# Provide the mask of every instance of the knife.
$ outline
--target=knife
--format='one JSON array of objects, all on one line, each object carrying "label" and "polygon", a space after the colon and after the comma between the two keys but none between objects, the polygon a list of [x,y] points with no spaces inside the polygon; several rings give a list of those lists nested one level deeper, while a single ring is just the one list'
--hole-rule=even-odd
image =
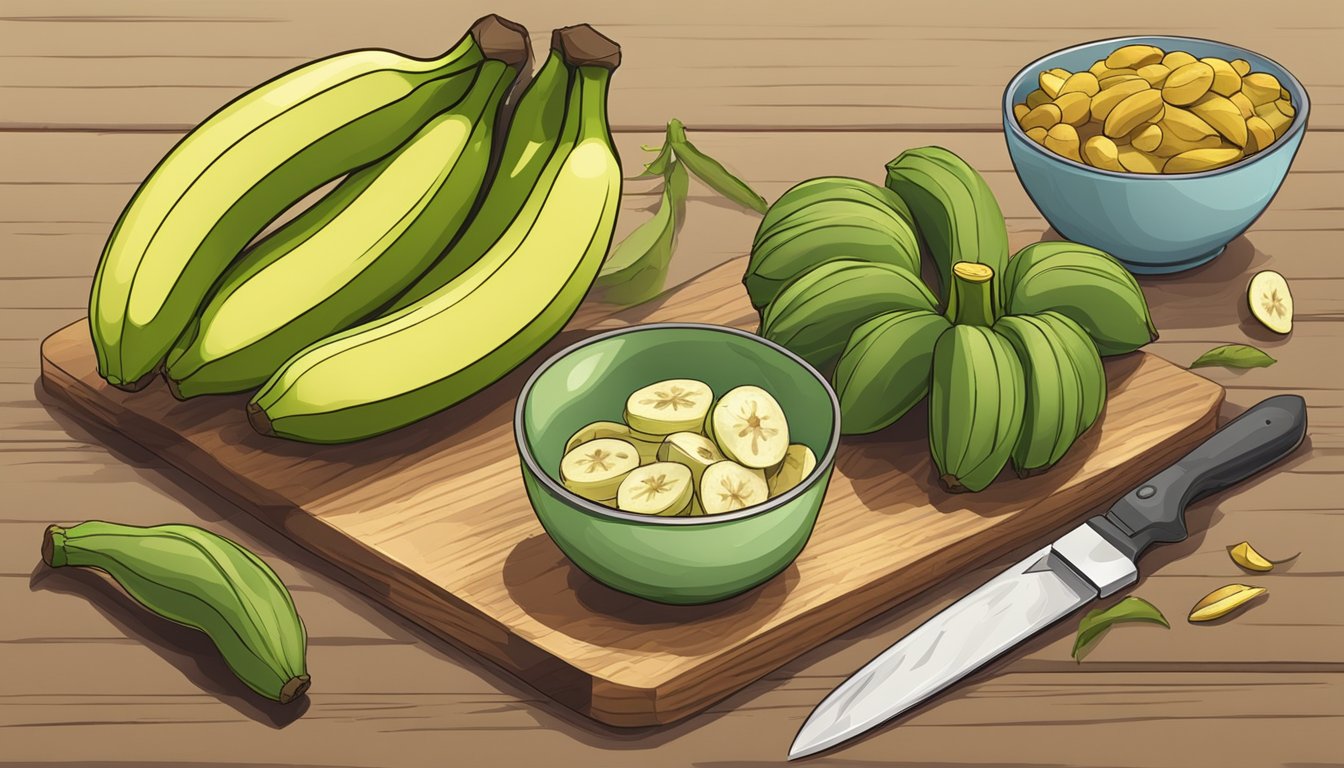
[{"label": "knife", "polygon": [[1306,402],[1298,395],[1268,397],[1219,430],[1183,458],[1125,495],[1105,514],[1093,517],[959,600],[892,645],[829,694],[807,718],[789,750],[790,760],[821,752],[861,734],[913,708],[1089,602],[1112,595],[1137,580],[1136,560],[1151,544],[1183,541],[1188,536],[1183,515],[1189,502],[1248,478],[1290,454],[1304,439],[1307,423]]}]

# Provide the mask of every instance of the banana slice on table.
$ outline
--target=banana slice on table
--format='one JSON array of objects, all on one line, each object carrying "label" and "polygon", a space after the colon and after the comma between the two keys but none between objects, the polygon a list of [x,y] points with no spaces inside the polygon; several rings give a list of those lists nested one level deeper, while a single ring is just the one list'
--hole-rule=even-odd
[{"label": "banana slice on table", "polygon": [[708,466],[725,458],[713,441],[695,432],[677,432],[666,437],[657,452],[657,460],[675,462],[687,466],[691,472],[694,485],[698,486],[703,472]]},{"label": "banana slice on table", "polygon": [[713,515],[743,509],[766,501],[769,496],[769,489],[763,470],[745,467],[729,459],[711,464],[704,472],[699,485],[699,502],[705,514]]},{"label": "banana slice on table", "polygon": [[800,483],[811,474],[816,465],[816,456],[808,446],[800,444],[793,444],[788,447],[783,460],[768,477],[769,496],[773,498],[788,491]]},{"label": "banana slice on table", "polygon": [[655,462],[661,441],[658,437],[636,432],[625,424],[609,421],[598,421],[587,425],[579,430],[570,438],[565,447],[566,454],[581,445],[598,439],[613,438],[624,440],[634,445],[639,454],[641,463]]},{"label": "banana slice on table", "polygon": [[709,386],[699,381],[687,379],[673,379],[657,382],[637,390],[628,397],[624,417],[627,424],[635,431],[661,436],[679,432],[700,430],[713,399],[713,394]]},{"label": "banana slice on table", "polygon": [[771,467],[783,460],[789,445],[789,432],[787,420],[777,401],[761,387],[746,385],[731,390],[715,403],[706,420],[705,429],[707,436],[715,442],[726,457],[746,467],[760,469]]},{"label": "banana slice on table", "polygon": [[583,443],[565,454],[561,461],[560,469],[561,481],[570,491],[589,500],[605,502],[615,499],[622,481],[640,464],[639,452],[631,442],[614,438],[601,438]]},{"label": "banana slice on table", "polygon": [[617,507],[624,511],[648,515],[675,516],[687,512],[693,496],[692,472],[687,466],[672,462],[655,462],[638,468],[627,474],[620,484],[617,494]]},{"label": "banana slice on table", "polygon": [[1248,300],[1252,314],[1265,327],[1279,334],[1288,334],[1292,331],[1293,301],[1286,279],[1280,274],[1272,270],[1258,272],[1251,280],[1248,289]]}]

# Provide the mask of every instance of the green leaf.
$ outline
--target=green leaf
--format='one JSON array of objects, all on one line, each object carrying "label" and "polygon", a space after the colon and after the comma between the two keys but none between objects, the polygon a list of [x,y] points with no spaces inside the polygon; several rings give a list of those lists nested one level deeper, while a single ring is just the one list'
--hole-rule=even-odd
[{"label": "green leaf", "polygon": [[686,169],[674,158],[668,165],[659,207],[652,218],[642,223],[611,251],[597,279],[597,285],[605,289],[604,298],[610,302],[631,307],[652,299],[662,292],[675,243],[677,231],[684,216],[684,207],[688,184]]},{"label": "green leaf", "polygon": [[1190,364],[1190,368],[1217,366],[1239,369],[1266,367],[1274,364],[1276,360],[1260,350],[1252,346],[1243,344],[1229,344],[1213,348],[1198,357],[1195,361]]},{"label": "green leaf", "polygon": [[732,201],[763,214],[768,207],[766,201],[743,181],[735,176],[716,160],[703,153],[687,139],[684,125],[678,120],[674,119],[669,122],[667,132],[668,142],[672,147],[678,159],[698,178],[717,192]]},{"label": "green leaf", "polygon": [[1072,654],[1075,660],[1081,662],[1082,658],[1112,624],[1127,622],[1147,622],[1159,624],[1169,629],[1169,624],[1161,612],[1149,602],[1137,597],[1127,597],[1107,609],[1098,609],[1090,611],[1080,622]]},{"label": "green leaf", "polygon": [[665,175],[670,161],[674,159],[670,143],[665,143],[659,148],[651,148],[647,146],[642,147],[647,151],[654,151],[658,152],[655,158],[649,163],[645,165],[645,171],[638,178],[651,178]]}]

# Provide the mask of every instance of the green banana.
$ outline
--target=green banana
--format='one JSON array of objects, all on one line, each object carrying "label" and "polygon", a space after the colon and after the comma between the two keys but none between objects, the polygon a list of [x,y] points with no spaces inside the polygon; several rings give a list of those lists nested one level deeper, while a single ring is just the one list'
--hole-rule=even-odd
[{"label": "green banana", "polygon": [[543,346],[563,328],[589,290],[610,244],[621,191],[621,172],[607,123],[606,106],[610,74],[619,64],[620,48],[585,24],[556,31],[552,44],[574,69],[566,115],[565,134],[536,187],[508,228],[480,259],[460,275],[418,302],[318,343],[298,353],[260,389],[248,407],[250,422],[262,433],[316,443],[348,442],[393,430],[456,404],[497,380]]},{"label": "green banana", "polygon": [[1057,346],[1069,359],[1082,384],[1078,431],[1080,435],[1092,426],[1100,416],[1105,405],[1108,385],[1104,368],[1096,347],[1084,329],[1067,316],[1055,311],[1047,311],[1031,316],[1037,321],[1052,329]]},{"label": "green banana", "polygon": [[812,203],[779,220],[769,233],[753,248],[743,280],[754,307],[763,308],[794,278],[820,264],[839,259],[856,259],[900,267],[918,276],[919,266],[918,242],[911,227],[893,208],[849,199],[830,199]]},{"label": "green banana", "polygon": [[80,566],[101,569],[119,583],[133,599],[152,611],[172,621],[203,631],[210,637],[235,675],[257,693],[285,704],[303,694],[311,683],[306,667],[306,631],[287,589],[275,573],[262,560],[230,540],[189,525],[163,525],[145,528],[91,520],[68,528],[54,525],[47,528],[42,541],[42,558],[49,567]]},{"label": "green banana", "polygon": [[546,61],[531,80],[513,110],[500,159],[497,164],[498,172],[461,235],[435,264],[398,297],[388,310],[395,311],[416,303],[457,277],[492,247],[522,210],[551,160],[564,123],[568,94],[569,70],[562,56],[552,50]]},{"label": "green banana", "polygon": [[1094,341],[1100,356],[1117,355],[1133,351],[1156,339],[1157,335],[1142,291],[1133,276],[1118,262],[1102,251],[1080,244],[1061,241],[1035,243],[1023,248],[1008,263],[1005,283],[1007,312],[1011,314],[1033,314],[1049,310],[1058,311],[1078,323]]},{"label": "green banana", "polygon": [[906,309],[884,313],[865,322],[854,329],[838,361],[832,379],[841,409],[841,430],[843,434],[864,434],[881,430],[899,419],[928,394],[933,353],[936,342],[951,327],[946,318],[930,310]]},{"label": "green banana", "polygon": [[906,270],[885,264],[846,259],[840,259],[817,266],[788,284],[763,310],[759,335],[784,346],[802,357],[819,370],[828,372],[856,327],[879,313],[901,309],[918,309],[933,310],[937,300],[917,276]]},{"label": "green banana", "polygon": [[1071,358],[1062,348],[1062,343],[1055,328],[1031,315],[1000,317],[993,327],[997,334],[1008,340],[1016,352],[1024,370],[1025,398],[1022,429],[1011,455],[1014,468],[1020,477],[1043,471],[1057,462],[1071,446],[1085,427],[1082,422],[1083,381]]},{"label": "green banana", "polygon": [[212,298],[167,359],[166,372],[173,394],[181,398],[251,389],[266,381],[287,359],[304,347],[365,318],[384,306],[438,258],[468,216],[486,173],[496,111],[518,70],[506,63],[487,58],[466,98],[436,118],[387,158],[352,174],[340,187],[252,249],[227,272]]},{"label": "green banana", "polygon": [[847,177],[831,176],[813,178],[800,183],[789,189],[770,206],[758,227],[753,243],[753,249],[782,221],[798,211],[823,201],[844,200],[891,208],[913,227],[913,219],[905,202],[897,195],[884,187],[863,180]]},{"label": "green banana", "polygon": [[115,225],[101,257],[90,296],[90,328],[102,377],[125,390],[141,388],[185,329],[214,284],[247,243],[290,206],[329,181],[387,155],[435,115],[463,97],[485,55],[517,63],[527,60],[527,37],[521,26],[487,15],[452,50],[437,59],[413,59],[385,50],[363,50],[341,54],[302,66],[250,90],[221,109],[184,137],[141,184]]},{"label": "green banana", "polygon": [[931,456],[948,490],[977,492],[989,485],[1008,462],[1022,432],[1026,393],[1023,365],[1010,342],[993,329],[992,301],[998,290],[993,271],[984,264],[960,262],[953,265],[950,304],[954,326],[939,337],[934,347],[929,407],[929,439]]},{"label": "green banana", "polygon": [[945,300],[949,298],[952,265],[959,262],[982,263],[1001,275],[1008,258],[1008,240],[1004,218],[995,197],[982,177],[958,156],[942,147],[931,146],[905,151],[887,165],[886,186],[904,199],[916,222],[939,274],[941,294]]}]

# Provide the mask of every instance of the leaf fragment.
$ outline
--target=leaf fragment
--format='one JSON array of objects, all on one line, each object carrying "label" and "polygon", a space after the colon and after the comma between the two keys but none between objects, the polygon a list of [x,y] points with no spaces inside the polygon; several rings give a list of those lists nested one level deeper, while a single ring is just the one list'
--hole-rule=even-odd
[{"label": "leaf fragment", "polygon": [[687,137],[684,125],[679,120],[673,119],[668,123],[667,134],[667,142],[672,148],[677,158],[684,163],[689,171],[717,192],[732,201],[763,214],[768,208],[766,201],[748,185],[730,172],[716,160],[700,151]]},{"label": "leaf fragment", "polygon": [[1245,369],[1263,367],[1267,367],[1274,364],[1276,360],[1264,352],[1253,346],[1242,344],[1227,344],[1210,349],[1190,364],[1190,368],[1217,366],[1236,369]]},{"label": "leaf fragment", "polygon": [[659,206],[653,217],[639,225],[632,233],[614,247],[599,273],[596,284],[605,289],[604,300],[628,307],[648,301],[660,294],[664,286],[678,228],[683,217],[688,181],[684,166],[674,158],[667,167],[662,195]]},{"label": "leaf fragment", "polygon": [[654,151],[658,153],[653,160],[645,165],[645,171],[638,178],[654,178],[666,175],[669,163],[674,159],[670,143],[666,142],[660,147],[641,146],[647,151]]},{"label": "leaf fragment", "polygon": [[1194,605],[1189,615],[1189,621],[1193,623],[1211,621],[1232,613],[1260,595],[1267,593],[1268,589],[1239,584],[1231,584],[1211,592]]},{"label": "leaf fragment", "polygon": [[1271,560],[1260,554],[1247,540],[1228,548],[1229,555],[1236,564],[1245,569],[1256,572],[1268,572],[1277,564],[1288,562],[1298,557],[1300,553],[1278,560]]},{"label": "leaf fragment", "polygon": [[1145,622],[1159,624],[1169,629],[1169,624],[1159,609],[1144,599],[1131,596],[1124,599],[1106,609],[1095,609],[1086,614],[1080,622],[1071,656],[1079,662],[1110,626],[1117,623],[1132,622]]}]

